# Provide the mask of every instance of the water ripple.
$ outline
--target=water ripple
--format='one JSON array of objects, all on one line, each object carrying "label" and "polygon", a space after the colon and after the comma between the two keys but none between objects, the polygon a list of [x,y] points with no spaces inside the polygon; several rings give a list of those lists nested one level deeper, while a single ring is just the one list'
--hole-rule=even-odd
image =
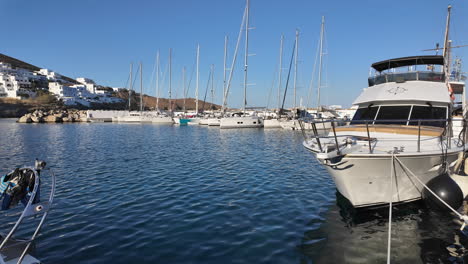
[{"label": "water ripple", "polygon": [[0,172],[6,172],[15,166],[31,163],[36,157],[46,160],[58,175],[56,203],[37,244],[39,258],[46,263],[282,263],[300,262],[304,254],[298,249],[306,232],[325,220],[319,215],[328,209],[334,198],[334,185],[325,172],[303,148],[301,135],[290,131],[245,129],[241,130],[223,130],[191,126],[186,127],[146,125],[106,124],[55,124],[25,125],[2,120],[0,126],[6,134],[0,144]]}]

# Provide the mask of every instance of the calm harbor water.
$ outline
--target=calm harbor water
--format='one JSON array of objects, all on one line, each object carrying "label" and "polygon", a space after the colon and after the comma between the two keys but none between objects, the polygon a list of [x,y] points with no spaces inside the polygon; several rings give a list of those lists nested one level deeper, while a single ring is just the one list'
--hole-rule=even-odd
[{"label": "calm harbor water", "polygon": [[[334,184],[326,172],[302,146],[302,134],[292,131],[259,129],[223,130],[211,127],[97,123],[79,124],[18,124],[9,118],[0,121],[0,173],[4,174],[17,166],[31,164],[36,157],[47,161],[58,177],[55,205],[36,244],[37,256],[45,263],[385,263],[388,225],[386,210],[360,213],[347,209],[338,194],[338,203]],[[393,226],[392,259],[394,263],[454,263],[446,248],[453,244],[457,226],[452,223],[452,218],[422,209],[416,204],[397,210]]]}]

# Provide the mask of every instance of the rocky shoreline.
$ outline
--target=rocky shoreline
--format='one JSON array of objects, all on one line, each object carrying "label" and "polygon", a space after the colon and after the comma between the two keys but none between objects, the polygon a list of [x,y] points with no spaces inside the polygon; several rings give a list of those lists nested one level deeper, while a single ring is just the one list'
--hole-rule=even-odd
[{"label": "rocky shoreline", "polygon": [[51,123],[74,122],[88,122],[87,115],[87,110],[51,110],[47,111],[39,110],[35,110],[34,112],[25,114],[16,121],[19,123]]}]

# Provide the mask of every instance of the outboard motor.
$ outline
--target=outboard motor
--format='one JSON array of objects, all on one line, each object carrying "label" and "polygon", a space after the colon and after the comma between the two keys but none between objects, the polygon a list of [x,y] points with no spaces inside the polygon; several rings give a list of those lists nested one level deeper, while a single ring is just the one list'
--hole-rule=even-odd
[{"label": "outboard motor", "polygon": [[[447,172],[446,172],[430,180],[426,185],[438,196],[445,202],[449,205],[456,210],[462,205],[464,197],[462,191],[457,183],[451,178]],[[441,211],[448,211],[449,209],[441,201],[425,188],[424,189],[422,195],[425,203],[428,207],[434,210]]]}]

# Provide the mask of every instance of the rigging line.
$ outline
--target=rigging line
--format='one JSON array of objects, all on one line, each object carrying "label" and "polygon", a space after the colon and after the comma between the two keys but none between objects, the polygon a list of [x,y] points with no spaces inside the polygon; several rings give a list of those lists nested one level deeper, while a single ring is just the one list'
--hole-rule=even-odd
[{"label": "rigging line", "polygon": [[210,70],[207,84],[204,97],[202,109],[202,112],[204,112],[206,99],[208,90],[209,89],[210,81],[212,77],[212,75],[211,70]]},{"label": "rigging line", "polygon": [[223,111],[225,110],[227,103],[227,95],[228,95],[231,84],[231,82],[233,74],[235,67],[235,63],[237,59],[237,55],[238,49],[242,35],[242,31],[246,22],[245,20],[246,20],[247,11],[248,7],[246,6],[244,10],[244,12],[240,29],[235,49],[233,60],[231,66],[227,84],[224,96],[224,100]]},{"label": "rigging line", "polygon": [[189,81],[186,91],[185,95],[184,93],[184,98],[186,98],[190,89],[191,83],[192,82],[195,69],[196,61],[195,61],[193,65],[192,70]]},{"label": "rigging line", "polygon": [[387,252],[387,264],[390,264],[391,248],[391,244],[392,224],[392,215],[393,195],[393,178],[395,173],[394,166],[394,156],[395,154],[393,152],[391,159],[390,181],[390,194],[389,213],[389,222],[388,233]]},{"label": "rigging line", "polygon": [[[138,66],[137,70],[134,75],[135,75],[135,78],[134,78],[132,83],[135,88],[136,80],[138,78],[139,68]],[[135,91],[132,89],[134,95],[136,95],[136,91]],[[129,100],[131,100],[130,93],[129,94]],[[130,107],[129,110],[130,111],[131,111]],[[131,88],[133,88],[132,86]]]},{"label": "rigging line", "polygon": [[[163,75],[162,82],[159,84],[162,84],[163,87],[166,80],[167,72],[168,72],[169,64],[166,64],[166,65]],[[169,110],[170,109],[169,105],[167,109]],[[159,94],[158,97],[159,98],[160,98]]]},{"label": "rigging line", "polygon": [[395,156],[395,160],[400,164],[403,169],[403,170],[408,172],[423,186],[443,204],[454,213],[461,219],[465,221],[468,219],[466,216],[461,214],[449,205],[441,198],[436,194],[425,184],[403,163],[399,158]]},{"label": "rigging line", "polygon": [[286,96],[289,82],[290,78],[291,71],[294,57],[296,44],[296,39],[294,42],[293,50],[290,62],[286,84],[284,92],[283,100],[282,105],[280,111],[280,116],[283,111],[285,102],[285,100]]},{"label": "rigging line", "polygon": [[318,41],[315,59],[314,66],[313,68],[311,80],[309,84],[309,88],[307,100],[306,104],[306,108],[308,108],[310,104],[310,99],[313,92],[313,84],[315,80],[316,71],[316,67],[319,53],[319,45],[320,39],[318,39]]},{"label": "rigging line", "polygon": [[157,62],[157,56],[156,56],[154,65],[153,70],[152,72],[150,81],[149,86],[151,89],[154,79],[155,81],[154,75],[156,70],[157,64],[156,66]]},{"label": "rigging line", "polygon": [[127,88],[128,88],[130,77],[130,73],[127,77],[127,79],[124,87]]},{"label": "rigging line", "polygon": [[272,82],[272,85],[269,92],[267,101],[266,110],[268,109],[271,97],[272,91],[275,85],[276,81],[276,77],[278,69],[277,70],[275,66],[275,70]]},{"label": "rigging line", "polygon": [[329,78],[328,65],[329,60],[328,53],[328,44],[326,34],[326,30],[324,27],[323,34],[324,42],[323,46],[324,46],[326,51],[325,54],[326,55],[324,60],[325,68],[325,89],[326,97],[327,107],[329,104],[330,89],[329,82]]}]

